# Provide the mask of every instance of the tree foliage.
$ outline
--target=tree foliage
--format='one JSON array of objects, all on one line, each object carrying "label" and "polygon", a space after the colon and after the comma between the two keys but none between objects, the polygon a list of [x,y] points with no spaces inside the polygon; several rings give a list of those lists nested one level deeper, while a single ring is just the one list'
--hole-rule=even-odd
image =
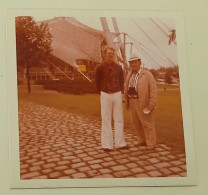
[{"label": "tree foliage", "polygon": [[148,70],[151,72],[155,79],[156,80],[157,79],[159,75],[157,70],[153,69]]},{"label": "tree foliage", "polygon": [[33,18],[28,16],[29,17],[17,17],[15,18],[16,30],[16,44],[17,64],[18,66],[22,66],[26,67],[26,71],[28,87],[28,92],[30,93],[31,92],[30,83],[30,67],[33,66],[38,66],[42,65],[47,58],[47,57],[51,52],[52,51],[51,46],[52,37],[48,27],[48,24],[43,22],[39,25],[35,22]]},{"label": "tree foliage", "polygon": [[16,44],[17,58],[17,62],[18,66],[25,66],[23,65],[36,66],[41,65],[43,61],[47,58],[47,55],[51,53],[52,49],[51,48],[51,35],[47,23],[40,23],[40,25],[37,24],[32,17],[16,17],[15,21],[16,23]]},{"label": "tree foliage", "polygon": [[172,84],[173,83],[171,75],[169,72],[166,72],[165,77],[165,83],[170,84]]}]

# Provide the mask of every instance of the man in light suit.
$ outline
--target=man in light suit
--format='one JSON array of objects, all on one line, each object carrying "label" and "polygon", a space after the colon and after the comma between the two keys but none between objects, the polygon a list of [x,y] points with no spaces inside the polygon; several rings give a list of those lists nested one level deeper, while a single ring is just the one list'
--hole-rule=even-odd
[{"label": "man in light suit", "polygon": [[147,70],[141,68],[141,59],[136,54],[132,54],[129,60],[130,69],[131,69],[127,76],[124,89],[125,105],[130,114],[131,119],[138,141],[138,146],[146,146],[146,149],[154,149],[156,146],[156,137],[154,121],[154,110],[156,106],[157,94],[157,89],[156,82],[152,74]]}]

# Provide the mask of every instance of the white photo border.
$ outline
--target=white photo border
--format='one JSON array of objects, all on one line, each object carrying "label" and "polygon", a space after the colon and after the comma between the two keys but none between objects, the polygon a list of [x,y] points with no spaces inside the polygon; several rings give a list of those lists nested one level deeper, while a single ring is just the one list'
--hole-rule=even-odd
[{"label": "white photo border", "polygon": [[[81,10],[59,9],[6,9],[6,46],[7,68],[7,75],[8,81],[7,85],[8,89],[8,117],[9,119],[8,124],[10,133],[9,140],[10,151],[9,152],[11,188],[50,188],[73,187],[107,187],[130,186],[173,186],[196,185],[196,172],[194,147],[192,123],[192,119],[190,97],[189,79],[187,61],[185,36],[183,14],[180,12],[152,11],[121,10]],[[37,16],[35,15],[51,16],[51,18],[60,16],[68,17],[72,16],[74,17],[78,16],[107,17],[120,17],[118,16],[127,17],[169,17],[174,18],[177,31],[177,49],[180,79],[181,96],[185,145],[187,168],[187,177],[173,177],[141,178],[107,178],[85,179],[46,179],[20,180],[19,141],[18,112],[17,76],[16,63],[16,50],[15,21],[15,17],[20,16]]]}]

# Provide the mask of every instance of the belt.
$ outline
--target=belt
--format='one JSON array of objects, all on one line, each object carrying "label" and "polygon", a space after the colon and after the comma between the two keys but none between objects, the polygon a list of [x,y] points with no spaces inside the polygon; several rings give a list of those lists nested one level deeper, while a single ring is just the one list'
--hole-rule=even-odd
[{"label": "belt", "polygon": [[120,91],[121,90],[117,91],[113,91],[115,92],[109,91],[101,91],[108,94],[112,94]]}]

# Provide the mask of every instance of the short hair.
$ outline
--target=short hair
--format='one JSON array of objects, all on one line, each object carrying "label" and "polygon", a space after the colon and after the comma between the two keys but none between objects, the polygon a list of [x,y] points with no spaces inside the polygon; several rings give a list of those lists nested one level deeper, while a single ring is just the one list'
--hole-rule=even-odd
[{"label": "short hair", "polygon": [[113,47],[107,46],[106,46],[103,51],[104,55],[105,56],[106,56],[107,50],[113,50],[111,51],[115,52],[115,50]]}]

